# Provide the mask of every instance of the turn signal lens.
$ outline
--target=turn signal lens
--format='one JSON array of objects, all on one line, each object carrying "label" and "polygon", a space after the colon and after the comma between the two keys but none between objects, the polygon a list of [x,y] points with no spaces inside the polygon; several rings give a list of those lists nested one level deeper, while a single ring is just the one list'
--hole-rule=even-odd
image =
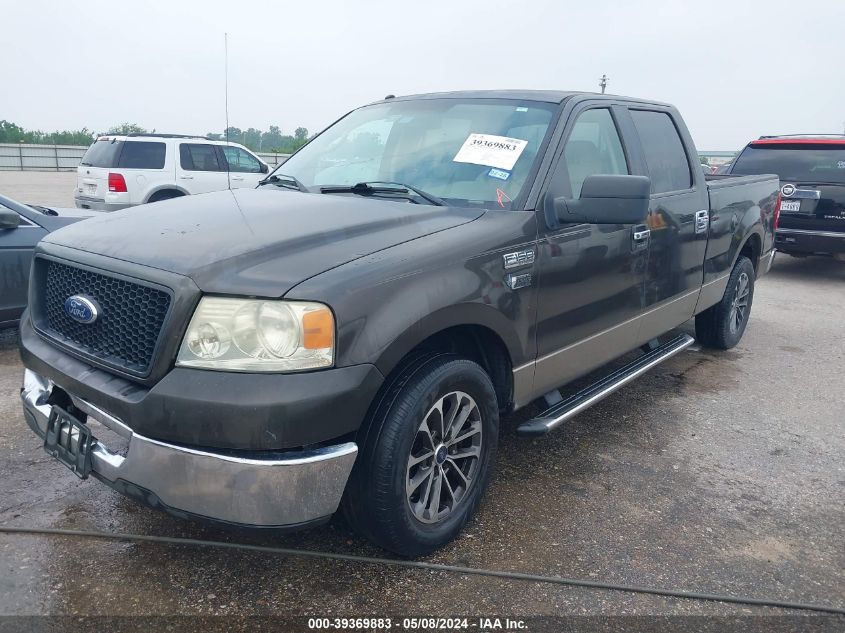
[{"label": "turn signal lens", "polygon": [[334,337],[334,321],[331,311],[326,307],[304,314],[302,319],[303,329],[303,347],[306,349],[324,349],[333,347]]}]

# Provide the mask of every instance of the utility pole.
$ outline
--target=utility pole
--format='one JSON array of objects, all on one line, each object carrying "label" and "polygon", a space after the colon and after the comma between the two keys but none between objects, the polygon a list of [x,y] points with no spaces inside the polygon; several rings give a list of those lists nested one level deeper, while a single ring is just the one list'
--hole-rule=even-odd
[{"label": "utility pole", "polygon": [[601,93],[605,95],[606,85],[607,87],[608,77],[604,74],[603,74],[599,81],[599,84],[601,88]]}]

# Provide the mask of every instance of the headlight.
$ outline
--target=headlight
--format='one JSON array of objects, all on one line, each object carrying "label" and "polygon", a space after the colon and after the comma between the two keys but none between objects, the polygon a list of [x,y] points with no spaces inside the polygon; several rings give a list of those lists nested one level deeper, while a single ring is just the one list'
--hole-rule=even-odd
[{"label": "headlight", "polygon": [[333,363],[334,345],[334,318],[328,307],[318,303],[296,301],[203,297],[192,318],[177,357],[176,366],[238,371],[271,372],[289,372],[330,367]]}]

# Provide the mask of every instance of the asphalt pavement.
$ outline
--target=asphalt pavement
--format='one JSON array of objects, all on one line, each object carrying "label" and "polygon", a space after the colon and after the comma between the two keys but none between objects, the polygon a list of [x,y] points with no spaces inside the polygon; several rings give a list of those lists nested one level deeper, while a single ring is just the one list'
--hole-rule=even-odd
[{"label": "asphalt pavement", "polygon": [[10,197],[22,203],[70,208],[74,208],[74,191],[77,180],[77,171],[0,171],[0,194]]},{"label": "asphalt pavement", "polygon": [[[694,349],[677,356],[543,439],[516,438],[515,427],[530,411],[504,419],[497,471],[481,509],[459,540],[425,560],[475,567],[842,606],[845,601],[845,473],[842,395],[845,391],[845,354],[841,327],[845,306],[845,265],[827,260],[779,257],[771,274],[758,284],[750,325],[739,347],[727,352]],[[310,614],[319,616],[377,614],[777,614],[785,611],[527,582],[245,552],[71,538],[0,534],[0,614],[166,615],[170,614],[235,615]],[[294,535],[220,528],[175,519],[126,499],[92,479],[82,481],[46,455],[22,418],[18,398],[22,370],[11,332],[0,339],[0,526],[26,526],[178,536],[378,556],[386,555],[337,522]]]}]

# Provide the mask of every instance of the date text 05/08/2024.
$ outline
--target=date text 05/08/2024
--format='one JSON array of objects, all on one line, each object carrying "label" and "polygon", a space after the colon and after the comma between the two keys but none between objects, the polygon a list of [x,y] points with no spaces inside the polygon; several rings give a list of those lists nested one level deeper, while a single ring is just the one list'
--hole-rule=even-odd
[{"label": "date text 05/08/2024", "polygon": [[491,617],[468,618],[420,617],[408,617],[400,619],[371,617],[342,618],[309,618],[307,627],[311,630],[358,630],[363,629],[373,631],[406,630],[420,631],[441,630],[475,630],[481,632],[504,630],[527,631],[527,626],[524,620],[507,618]]}]

